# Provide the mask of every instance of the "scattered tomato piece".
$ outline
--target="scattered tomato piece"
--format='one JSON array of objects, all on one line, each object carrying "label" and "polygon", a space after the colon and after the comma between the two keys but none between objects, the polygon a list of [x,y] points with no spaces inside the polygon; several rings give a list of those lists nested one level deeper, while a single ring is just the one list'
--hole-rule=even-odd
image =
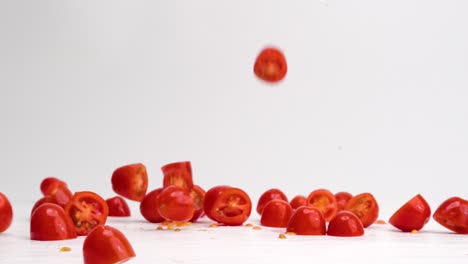
[{"label": "scattered tomato piece", "polygon": [[318,208],[323,214],[325,221],[330,221],[336,213],[338,209],[336,199],[334,195],[329,190],[323,189],[319,189],[310,193],[308,197],[307,198],[307,202],[308,206],[310,206]]},{"label": "scattered tomato piece", "polygon": [[281,200],[275,199],[277,200],[272,200],[267,203],[264,208],[261,217],[260,221],[261,225],[271,227],[287,227],[293,213],[293,210],[291,206],[287,201]]},{"label": "scattered tomato piece", "polygon": [[62,247],[58,250],[61,252],[70,252],[72,249],[69,247],[63,246],[65,247]]},{"label": "scattered tomato piece", "polygon": [[281,239],[286,239],[287,238],[286,235],[282,234],[279,234],[278,238]]},{"label": "scattered tomato piece", "polygon": [[156,207],[159,214],[165,219],[169,221],[183,222],[190,221],[193,217],[195,208],[193,200],[189,193],[183,188],[176,185],[171,185],[164,188],[158,195],[156,199]]},{"label": "scattered tomato piece", "polygon": [[33,240],[45,241],[60,240],[72,239],[77,237],[77,232],[76,234],[75,228],[70,218],[66,214],[63,208],[56,204],[50,203],[44,203],[35,209],[31,217],[30,224],[30,239]]},{"label": "scattered tomato piece", "polygon": [[326,223],[322,213],[320,210],[314,207],[306,206],[302,206],[297,209],[292,216],[288,224],[287,228],[287,232],[293,232],[299,235],[326,235]]},{"label": "scattered tomato piece", "polygon": [[115,196],[106,200],[109,210],[109,214],[107,215],[114,217],[127,217],[131,215],[129,206],[123,198],[119,196]]},{"label": "scattered tomato piece", "polygon": [[429,205],[423,197],[419,193],[407,202],[392,215],[389,220],[390,224],[404,232],[411,232],[415,230],[420,231],[429,220],[431,215],[431,210]]},{"label": "scattered tomato piece", "polygon": [[257,205],[256,210],[259,215],[261,215],[265,206],[269,201],[277,199],[282,200],[288,202],[287,196],[280,190],[276,188],[272,188],[264,192],[260,197],[257,203]]},{"label": "scattered tomato piece", "polygon": [[268,82],[273,83],[281,81],[285,76],[287,72],[287,65],[285,57],[283,53],[279,49],[272,47],[264,48],[257,57],[254,66],[254,72],[257,77],[262,80]]},{"label": "scattered tomato piece", "polygon": [[0,192],[0,233],[1,233],[7,230],[10,226],[12,222],[13,218],[13,209],[11,204],[7,197],[7,196]]},{"label": "scattered tomato piece", "polygon": [[434,220],[446,228],[454,232],[461,234],[468,234],[468,200],[463,199],[459,197],[451,197],[444,201],[436,210],[433,215]]},{"label": "scattered tomato piece", "polygon": [[365,228],[371,225],[377,220],[379,212],[379,207],[377,202],[375,198],[372,194],[368,193],[362,193],[357,195],[350,199],[346,205],[344,210],[350,211],[357,215]]},{"label": "scattered tomato piece", "polygon": [[139,202],[143,200],[146,194],[147,189],[148,185],[148,179],[146,167],[140,163],[136,163],[123,166],[116,169],[113,173],[111,178],[112,186],[113,190],[118,194],[128,199]]},{"label": "scattered tomato piece", "polygon": [[290,202],[292,209],[296,209],[300,207],[300,206],[304,206],[307,205],[307,198],[305,196],[301,195],[296,195]]},{"label": "scattered tomato piece", "polygon": [[333,236],[349,237],[360,236],[364,235],[364,228],[359,218],[353,213],[349,211],[340,211],[332,218],[328,225],[327,234]]},{"label": "scattered tomato piece", "polygon": [[188,161],[184,161],[182,162],[176,162],[164,165],[161,169],[164,175],[163,182],[163,188],[167,187],[171,185],[175,185],[189,191],[193,188],[193,181],[191,163]]}]

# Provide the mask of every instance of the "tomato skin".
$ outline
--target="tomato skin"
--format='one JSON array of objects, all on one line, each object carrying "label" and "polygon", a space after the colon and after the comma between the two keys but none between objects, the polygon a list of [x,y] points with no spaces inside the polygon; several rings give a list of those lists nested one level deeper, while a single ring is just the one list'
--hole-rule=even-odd
[{"label": "tomato skin", "polygon": [[[211,207],[209,214],[212,219],[218,222],[223,224],[232,226],[241,225],[247,220],[251,213],[252,208],[252,204],[250,198],[246,192],[238,188],[230,187],[219,192]],[[206,213],[206,207],[205,210]]]},{"label": "tomato skin", "polygon": [[271,227],[280,227],[284,228],[287,227],[293,213],[293,210],[291,206],[287,201],[275,199],[270,201],[264,206],[260,221],[261,225]]},{"label": "tomato skin", "polygon": [[308,205],[307,204],[307,198],[305,196],[301,195],[296,195],[290,202],[292,209],[296,209],[302,206]]},{"label": "tomato skin", "polygon": [[119,217],[127,217],[131,215],[130,209],[128,205],[125,200],[121,197],[120,196],[116,196],[106,200],[109,210],[108,216]]},{"label": "tomato skin", "polygon": [[183,188],[189,192],[193,187],[193,181],[191,163],[188,161],[184,161],[182,162],[176,162],[164,165],[161,169],[164,175],[163,182],[163,187],[167,187],[171,185],[175,185]]},{"label": "tomato skin", "polygon": [[11,204],[7,197],[7,196],[0,192],[0,233],[1,233],[7,230],[10,226],[12,222],[13,216],[13,209]]},{"label": "tomato skin", "polygon": [[307,204],[308,206],[312,206],[318,208],[323,214],[324,218],[326,222],[330,221],[332,217],[336,214],[337,210],[337,204],[335,196],[329,190],[323,189],[318,189],[316,190],[311,192],[307,198]]},{"label": "tomato skin", "polygon": [[468,234],[468,200],[463,199],[459,197],[451,197],[444,201],[436,210],[433,215],[433,219],[446,228],[450,230],[459,234]]},{"label": "tomato skin", "polygon": [[102,197],[97,194],[93,192],[87,191],[81,192],[76,192],[73,196],[69,203],[66,205],[64,209],[67,215],[69,215],[75,228],[77,235],[87,235],[91,230],[97,226],[105,224],[108,216],[109,210],[108,206],[106,202]]},{"label": "tomato skin", "polygon": [[194,214],[191,220],[189,221],[193,222],[196,222],[198,218],[200,218],[204,212],[204,208],[203,207],[205,194],[206,192],[201,187],[197,185],[193,185],[193,187],[190,192],[190,197],[191,195],[193,202],[194,200]]},{"label": "tomato skin", "polygon": [[422,229],[429,220],[431,215],[431,210],[429,205],[423,197],[419,194],[418,194],[412,198],[401,207],[390,217],[389,222],[390,224],[404,232],[410,232],[414,230],[418,231]]},{"label": "tomato skin", "polygon": [[222,186],[217,186],[213,187],[206,192],[205,195],[204,202],[203,206],[205,215],[210,219],[214,221],[216,221],[215,216],[211,214],[212,209],[215,202],[221,192],[232,187],[225,185],[220,185]]},{"label": "tomato skin", "polygon": [[379,212],[379,207],[377,202],[374,196],[370,193],[362,193],[357,195],[350,199],[346,205],[344,210],[350,211],[359,217],[365,229],[377,220]]},{"label": "tomato skin", "polygon": [[287,72],[287,65],[285,57],[283,53],[279,49],[272,47],[267,47],[260,52],[256,59],[254,66],[254,72],[257,77],[263,81],[273,83],[281,81],[285,76]]},{"label": "tomato skin", "polygon": [[322,213],[319,209],[309,206],[302,206],[297,208],[290,220],[287,227],[287,232],[292,232],[298,235],[326,235],[326,223]]},{"label": "tomato skin", "polygon": [[51,195],[54,191],[57,188],[65,186],[66,187],[67,186],[65,182],[55,177],[47,177],[43,179],[40,185],[40,189],[44,196]]},{"label": "tomato skin", "polygon": [[146,194],[147,189],[148,185],[148,179],[146,167],[140,163],[136,163],[123,166],[116,169],[113,173],[111,178],[112,186],[114,192],[130,200],[137,201],[142,201]]},{"label": "tomato skin", "polygon": [[183,188],[175,185],[171,185],[164,188],[158,195],[156,199],[156,207],[160,215],[165,219],[169,221],[184,222],[189,221],[193,217],[195,209],[194,203],[192,198],[188,192]]},{"label": "tomato skin", "polygon": [[344,210],[337,213],[330,221],[327,230],[327,234],[332,236],[351,237],[356,236],[360,236],[364,235],[364,228],[360,220],[354,213]]},{"label": "tomato skin", "polygon": [[339,192],[334,194],[335,197],[337,202],[337,207],[338,211],[343,211],[347,203],[353,196],[351,193],[347,192]]},{"label": "tomato skin", "polygon": [[71,220],[66,214],[63,208],[56,204],[52,203],[45,203],[36,208],[31,216],[30,225],[30,236],[31,240],[47,241],[56,240],[62,240],[73,239],[77,237],[76,231],[74,226]]},{"label": "tomato skin", "polygon": [[135,257],[136,255],[130,243],[121,231],[113,227],[100,225],[93,229],[84,240],[83,247],[83,256],[85,264],[107,264],[122,263]]},{"label": "tomato skin", "polygon": [[158,213],[157,206],[157,197],[159,194],[163,189],[164,188],[158,188],[146,194],[146,195],[140,204],[140,212],[143,217],[148,221],[152,223],[160,223],[164,221],[165,219]]},{"label": "tomato skin", "polygon": [[36,201],[31,210],[31,216],[35,210],[36,209],[41,205],[45,203],[52,203],[56,204],[55,200],[50,196],[45,196]]},{"label": "tomato skin", "polygon": [[276,188],[272,188],[264,192],[260,197],[257,203],[257,205],[256,209],[257,213],[261,215],[264,207],[269,201],[276,199],[283,200],[287,202],[288,202],[288,199],[286,195],[280,190]]}]

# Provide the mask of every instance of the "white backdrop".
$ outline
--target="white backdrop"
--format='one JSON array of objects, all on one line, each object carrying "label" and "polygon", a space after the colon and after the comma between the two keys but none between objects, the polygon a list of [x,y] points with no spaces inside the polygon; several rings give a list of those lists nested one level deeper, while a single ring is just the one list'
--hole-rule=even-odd
[{"label": "white backdrop", "polygon": [[[417,193],[423,194],[434,208],[445,198],[456,195],[468,198],[468,15],[468,1],[363,1],[271,1],[214,1],[0,1],[0,138],[1,190],[14,202],[35,200],[40,197],[39,184],[44,177],[53,175],[66,181],[72,190],[93,190],[107,197],[112,195],[110,176],[115,167],[140,161],[147,166],[150,176],[150,190],[162,184],[160,167],[167,163],[182,160],[192,160],[195,182],[205,188],[220,184],[228,184],[245,189],[255,202],[259,195],[268,188],[279,187],[291,197],[296,194],[306,194],[317,188],[327,188],[333,191],[373,192],[380,203],[382,214],[387,217],[403,203]],[[253,64],[259,51],[270,44],[281,47],[288,61],[289,71],[284,81],[277,85],[267,85],[254,77]]]}]

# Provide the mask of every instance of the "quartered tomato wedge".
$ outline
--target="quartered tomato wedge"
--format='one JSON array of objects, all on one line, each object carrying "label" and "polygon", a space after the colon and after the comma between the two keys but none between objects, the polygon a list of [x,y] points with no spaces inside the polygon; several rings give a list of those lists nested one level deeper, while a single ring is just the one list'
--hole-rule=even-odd
[{"label": "quartered tomato wedge", "polygon": [[460,234],[468,234],[468,200],[458,197],[451,197],[443,202],[436,210],[433,215],[434,220],[446,228]]},{"label": "quartered tomato wedge", "polygon": [[423,197],[419,194],[418,194],[406,203],[393,214],[389,220],[389,223],[404,232],[410,232],[414,230],[419,231],[429,221],[431,214],[431,210],[429,205]]},{"label": "quartered tomato wedge", "polygon": [[269,201],[277,199],[282,200],[288,202],[288,199],[286,195],[280,190],[276,188],[272,188],[264,192],[260,197],[257,203],[257,205],[256,209],[257,213],[261,215],[264,207]]},{"label": "quartered tomato wedge", "polygon": [[8,229],[12,222],[13,216],[13,210],[10,202],[6,196],[2,193],[0,191],[0,233],[1,233]]},{"label": "quartered tomato wedge", "polygon": [[123,166],[118,168],[113,172],[111,179],[112,185],[113,190],[118,194],[128,199],[135,201],[142,201],[146,193],[148,185],[148,179],[146,167],[140,163]]},{"label": "quartered tomato wedge", "polygon": [[[251,213],[252,205],[250,198],[247,193],[240,189],[236,188],[229,187],[227,188],[220,188],[220,191],[216,191],[217,195],[214,200],[209,202],[209,206],[204,208],[207,216],[216,221],[223,224],[230,225],[241,225],[247,220]],[[208,197],[209,190],[206,197]],[[206,201],[204,205],[207,205]]]},{"label": "quartered tomato wedge", "polygon": [[109,213],[108,216],[119,217],[127,217],[131,215],[129,206],[123,198],[119,196],[115,196],[106,200],[109,209]]},{"label": "quartered tomato wedge", "polygon": [[163,188],[171,185],[175,185],[183,188],[188,191],[192,190],[193,184],[192,171],[191,164],[188,160],[183,162],[177,162],[164,165],[161,169],[163,173],[164,177],[163,182]]},{"label": "quartered tomato wedge", "polygon": [[50,203],[44,203],[37,207],[37,209],[32,213],[30,223],[30,236],[31,240],[49,241],[54,240],[63,240],[76,238],[77,236],[75,229],[72,222],[65,212],[63,208],[56,204]]},{"label": "quartered tomato wedge", "polygon": [[379,212],[379,207],[377,202],[373,195],[369,193],[363,193],[358,195],[357,195],[350,199],[346,205],[344,210],[350,211],[356,215],[361,221],[364,227],[365,228],[371,225],[377,220]]},{"label": "quartered tomato wedge", "polygon": [[69,203],[64,207],[65,211],[70,217],[75,227],[76,233],[79,235],[86,235],[94,228],[99,225],[104,225],[107,219],[109,210],[106,201],[100,196],[93,192],[85,191],[83,192],[76,192],[73,196]]},{"label": "quartered tomato wedge", "polygon": [[298,235],[326,235],[326,223],[322,213],[320,210],[314,207],[306,206],[302,206],[297,208],[290,220],[287,227],[287,232],[292,232]]},{"label": "quartered tomato wedge", "polygon": [[274,83],[282,80],[285,76],[287,72],[287,65],[285,57],[283,53],[278,49],[273,47],[269,47],[262,50],[258,56],[255,62],[254,67],[254,72],[257,77],[262,80],[268,82]]},{"label": "quartered tomato wedge", "polygon": [[339,211],[330,221],[327,230],[327,234],[333,236],[351,237],[352,236],[360,236],[364,235],[364,228],[360,220],[354,213],[347,211]]},{"label": "quartered tomato wedge", "polygon": [[335,196],[329,191],[325,189],[319,189],[310,193],[308,197],[307,198],[307,202],[308,206],[310,206],[318,208],[323,214],[325,221],[330,221],[332,217],[336,214],[337,210],[337,204]]}]

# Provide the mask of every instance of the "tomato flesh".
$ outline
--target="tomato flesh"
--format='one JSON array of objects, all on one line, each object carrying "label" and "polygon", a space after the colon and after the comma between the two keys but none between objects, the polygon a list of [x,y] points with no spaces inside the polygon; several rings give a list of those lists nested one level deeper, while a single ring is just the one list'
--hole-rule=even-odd
[{"label": "tomato flesh", "polygon": [[201,187],[197,185],[193,185],[193,187],[191,191],[190,192],[190,196],[191,196],[194,203],[194,214],[191,220],[189,221],[194,222],[196,222],[198,218],[200,218],[202,215],[204,211],[203,204],[204,204],[204,200],[205,192]]},{"label": "tomato flesh", "polygon": [[338,211],[344,210],[345,207],[347,203],[353,196],[351,193],[347,192],[339,192],[334,194],[335,197],[337,202],[337,207]]},{"label": "tomato flesh", "polygon": [[431,210],[429,205],[423,197],[419,194],[407,202],[392,215],[389,220],[389,223],[404,232],[410,232],[414,230],[418,231],[422,229],[429,220],[431,215]]},{"label": "tomato flesh", "polygon": [[205,208],[205,212],[209,211],[207,214],[210,218],[222,224],[235,226],[236,225],[241,225],[247,220],[251,213],[252,205],[250,198],[247,193],[240,189],[236,188],[228,187],[218,192],[217,195],[209,208]]},{"label": "tomato flesh", "polygon": [[254,72],[257,77],[262,80],[268,82],[273,83],[281,81],[285,76],[287,72],[287,65],[285,57],[283,53],[279,49],[272,47],[264,48],[257,57],[254,66]]},{"label": "tomato flesh", "polygon": [[446,228],[454,232],[461,234],[468,234],[468,200],[463,199],[459,197],[451,197],[444,201],[436,210],[433,215],[434,220]]},{"label": "tomato flesh", "polygon": [[319,189],[312,192],[311,192],[307,198],[307,202],[308,206],[310,206],[318,208],[323,214],[325,221],[329,222],[331,218],[336,214],[337,210],[337,204],[334,194],[329,191],[325,189]]},{"label": "tomato flesh", "polygon": [[377,202],[375,198],[372,194],[368,193],[362,193],[357,195],[350,199],[346,205],[344,210],[350,211],[356,215],[361,221],[364,227],[365,228],[371,225],[377,220],[379,212],[379,207]]},{"label": "tomato flesh", "polygon": [[148,183],[148,179],[146,167],[142,163],[132,164],[123,166],[116,169],[113,173],[111,178],[112,186],[114,192],[130,200],[137,201],[141,202],[146,194]]},{"label": "tomato flesh", "polygon": [[193,185],[193,181],[191,163],[188,161],[184,161],[182,162],[177,162],[164,165],[161,169],[164,175],[163,182],[163,187],[167,187],[171,185],[175,185],[180,187],[188,191],[192,189]]}]

